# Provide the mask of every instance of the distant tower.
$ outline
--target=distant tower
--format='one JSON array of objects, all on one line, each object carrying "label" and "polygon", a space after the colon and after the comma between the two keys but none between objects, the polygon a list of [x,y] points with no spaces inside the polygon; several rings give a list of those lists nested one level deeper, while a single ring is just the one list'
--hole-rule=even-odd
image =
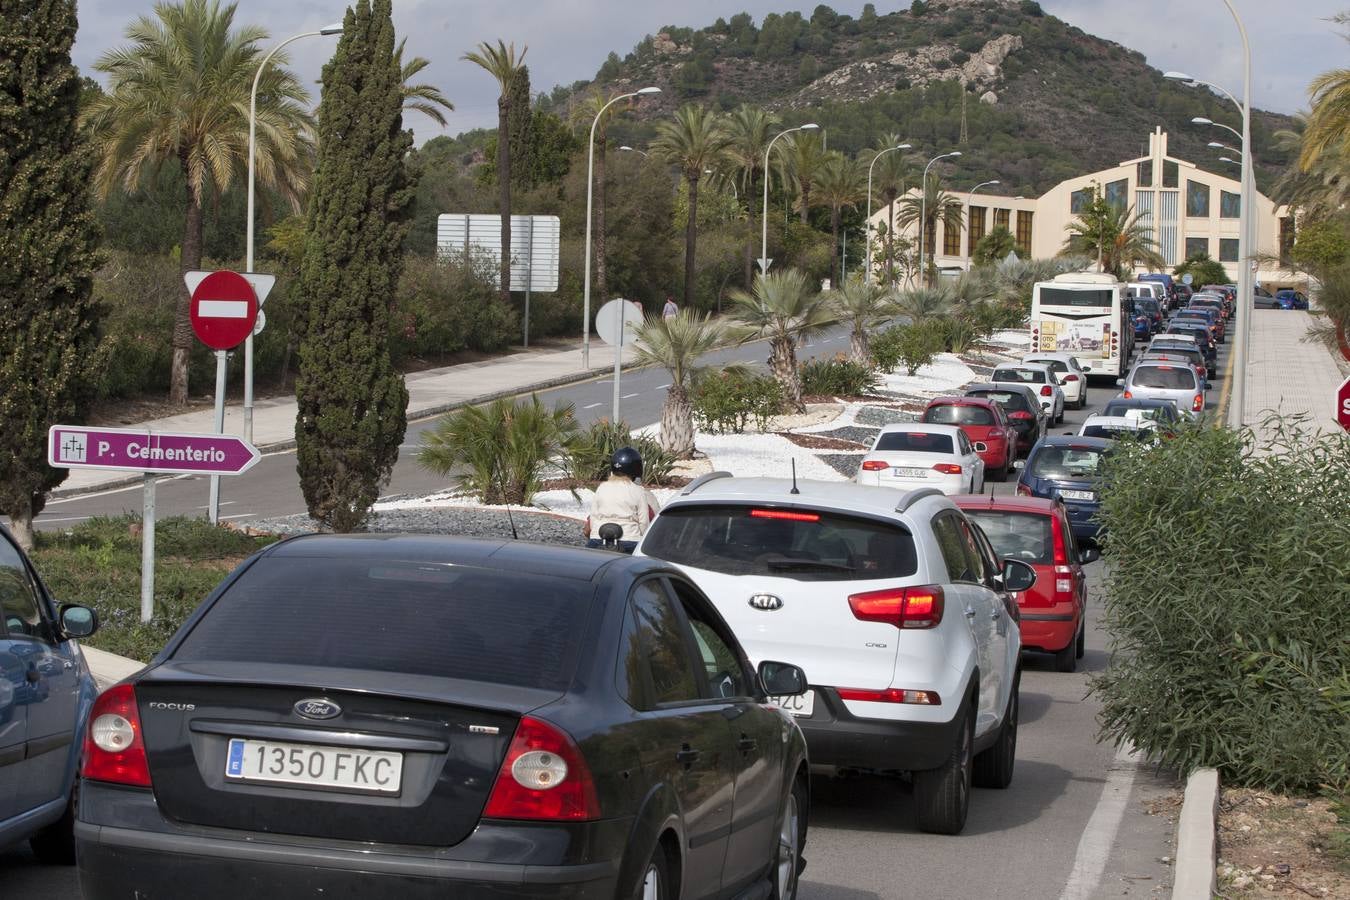
[{"label": "distant tower", "polygon": [[961,94],[961,115],[959,145],[963,145],[968,144],[967,98],[968,93],[964,79],[960,80]]}]

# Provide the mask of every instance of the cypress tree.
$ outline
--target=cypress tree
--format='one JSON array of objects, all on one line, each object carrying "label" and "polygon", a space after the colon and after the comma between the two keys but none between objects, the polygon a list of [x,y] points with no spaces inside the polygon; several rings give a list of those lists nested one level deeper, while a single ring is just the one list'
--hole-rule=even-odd
[{"label": "cypress tree", "polygon": [[80,81],[69,55],[78,28],[74,0],[0,0],[0,424],[0,511],[10,516],[15,537],[26,547],[32,546],[32,520],[45,506],[46,493],[64,480],[69,471],[46,466],[47,429],[53,424],[81,422],[101,367],[96,306],[92,298],[92,276],[99,264],[99,234],[88,194],[93,156],[78,126]]},{"label": "cypress tree", "polygon": [[513,187],[524,191],[534,187],[534,159],[533,112],[528,67],[522,65],[516,71],[510,85],[510,112],[508,116],[509,152],[511,160],[511,180]]},{"label": "cypress tree", "polygon": [[393,368],[388,345],[390,311],[401,271],[403,242],[410,228],[415,183],[403,160],[412,147],[412,134],[402,128],[402,82],[395,47],[390,0],[361,0],[346,12],[343,33],[333,59],[324,67],[318,122],[318,161],[308,210],[301,278],[302,308],[299,325],[296,438],[299,476],[311,517],[338,532],[351,531],[363,522],[395,464],[406,427],[407,390],[402,375]]}]

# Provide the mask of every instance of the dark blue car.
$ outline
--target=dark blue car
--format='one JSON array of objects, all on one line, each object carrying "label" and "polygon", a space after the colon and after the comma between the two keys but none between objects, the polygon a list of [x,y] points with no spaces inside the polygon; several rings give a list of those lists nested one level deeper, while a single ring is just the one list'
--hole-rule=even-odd
[{"label": "dark blue car", "polygon": [[1108,439],[1065,435],[1047,437],[1034,447],[1023,468],[1016,489],[1019,495],[1062,500],[1068,513],[1072,532],[1079,540],[1096,540],[1101,529],[1095,517],[1100,505],[1099,485],[1102,462],[1115,443]]},{"label": "dark blue car", "polygon": [[1309,307],[1308,297],[1302,292],[1290,289],[1283,289],[1276,292],[1276,298],[1279,302],[1281,309],[1288,310],[1307,310]]},{"label": "dark blue car", "polygon": [[29,561],[4,527],[0,526],[0,777],[0,848],[27,839],[41,862],[74,863],[71,798],[87,715],[97,694],[96,684],[73,638],[91,635],[98,624],[92,611],[80,606],[62,606],[58,611]]}]

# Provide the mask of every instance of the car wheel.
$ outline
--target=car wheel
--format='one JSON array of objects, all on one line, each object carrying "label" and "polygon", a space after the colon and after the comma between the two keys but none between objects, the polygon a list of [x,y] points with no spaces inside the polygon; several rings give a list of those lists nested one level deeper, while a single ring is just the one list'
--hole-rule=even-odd
[{"label": "car wheel", "polygon": [[636,895],[636,900],[675,900],[669,871],[669,863],[664,848],[658,844],[648,865]]},{"label": "car wheel", "polygon": [[1085,620],[1081,625],[1075,643],[1075,654],[1077,659],[1082,659],[1085,653]]},{"label": "car wheel", "polygon": [[796,900],[799,878],[802,868],[802,849],[805,843],[807,830],[807,811],[809,803],[807,787],[799,780],[795,780],[787,799],[780,824],[777,853],[771,875],[773,882],[771,900]]},{"label": "car wheel", "polygon": [[1076,638],[1059,651],[1054,654],[1054,660],[1056,671],[1064,673],[1071,673],[1076,671],[1077,663],[1077,642]]},{"label": "car wheel", "polygon": [[1006,459],[998,468],[994,470],[990,478],[996,482],[1002,483],[1006,481],[1008,470],[1008,464]]},{"label": "car wheel", "polygon": [[958,714],[957,738],[948,759],[936,769],[913,772],[913,783],[917,826],[923,832],[953,835],[963,831],[968,812],[971,786],[974,717],[968,702]]},{"label": "car wheel", "polygon": [[78,776],[77,776],[65,811],[61,819],[31,837],[29,843],[35,858],[41,863],[49,865],[73,865],[76,861],[73,829],[78,795]]},{"label": "car wheel", "polygon": [[1011,782],[1015,763],[1019,710],[1020,673],[1015,679],[1001,729],[995,744],[974,757],[972,779],[975,785],[983,788],[1006,789]]}]

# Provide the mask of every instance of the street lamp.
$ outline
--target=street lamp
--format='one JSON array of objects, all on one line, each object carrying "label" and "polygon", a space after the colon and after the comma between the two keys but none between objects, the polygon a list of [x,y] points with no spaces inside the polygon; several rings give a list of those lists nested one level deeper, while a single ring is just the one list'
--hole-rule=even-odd
[{"label": "street lamp", "polygon": [[[282,48],[295,41],[306,37],[335,35],[343,33],[343,23],[337,22],[319,29],[294,35],[278,44],[262,60],[255,73],[250,94],[248,151],[247,163],[246,240],[246,271],[252,274],[254,267],[255,169],[256,141],[256,101],[261,76],[270,61]],[[253,438],[253,337],[251,331],[245,340],[245,360],[243,413],[244,439],[251,443]],[[217,413],[217,433],[223,432],[223,405]],[[213,485],[218,484],[218,480],[213,479]]]},{"label": "street lamp", "polygon": [[[734,200],[739,204],[739,194],[734,179],[729,178],[724,180],[728,185],[732,187]],[[705,175],[714,177],[718,174],[713,169],[707,168],[703,170]]]},{"label": "street lamp", "polygon": [[759,261],[761,268],[761,276],[766,275],[769,265],[769,260],[767,256],[767,227],[769,172],[769,160],[774,143],[780,138],[790,133],[798,131],[816,130],[820,127],[815,123],[809,123],[784,130],[771,139],[765,153],[764,170],[765,168],[763,199],[762,232],[762,253]]},{"label": "street lamp", "polygon": [[925,166],[921,188],[921,215],[919,223],[919,272],[921,281],[925,278],[924,259],[925,243],[924,245],[924,231],[926,219],[926,189],[928,172],[932,165],[938,161],[947,158],[956,158],[962,155],[961,151],[952,151],[935,157]]},{"label": "street lamp", "polygon": [[621,151],[638,153],[645,158],[648,158],[649,154],[645,151],[627,145],[623,145],[618,148]]},{"label": "street lamp", "polygon": [[603,106],[594,118],[590,131],[588,147],[586,226],[585,237],[583,309],[583,369],[589,370],[590,336],[590,297],[593,200],[593,165],[595,132],[599,121],[609,107],[620,101],[641,95],[661,93],[660,87],[649,86],[636,91],[616,96]]},{"label": "street lamp", "polygon": [[[974,186],[968,193],[967,208],[967,216],[971,215],[969,211],[972,207],[974,194],[984,187],[1002,184],[999,180],[988,180]],[[969,256],[973,259],[974,247],[969,247]]]},{"label": "street lamp", "polygon": [[1238,161],[1225,156],[1226,157],[1220,157],[1220,162],[1230,163],[1239,166],[1243,165]]},{"label": "street lamp", "polygon": [[[872,226],[871,219],[872,185],[873,168],[882,155],[894,151],[911,149],[911,145],[907,143],[902,143],[895,146],[878,151],[869,165],[868,174],[866,232],[867,240],[865,270],[865,283],[870,284],[872,279],[872,251],[871,236]],[[892,227],[894,223],[888,223],[888,228]]]}]

